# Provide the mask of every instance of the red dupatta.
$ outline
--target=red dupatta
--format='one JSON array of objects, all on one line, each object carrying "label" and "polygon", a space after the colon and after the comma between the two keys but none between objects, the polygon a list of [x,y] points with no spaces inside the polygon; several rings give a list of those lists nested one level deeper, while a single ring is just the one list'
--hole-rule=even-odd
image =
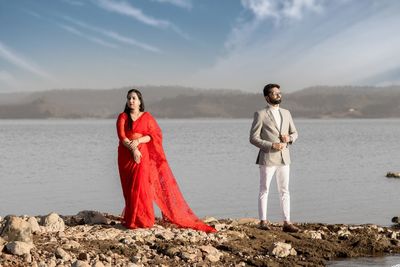
[{"label": "red dupatta", "polygon": [[216,229],[206,224],[197,217],[186,202],[181,192],[174,176],[168,164],[162,144],[162,132],[155,119],[148,113],[148,133],[144,133],[151,137],[151,141],[147,143],[148,147],[150,163],[150,182],[154,191],[153,193],[154,199],[165,217],[171,222],[181,227],[190,228],[207,232],[216,232]]}]

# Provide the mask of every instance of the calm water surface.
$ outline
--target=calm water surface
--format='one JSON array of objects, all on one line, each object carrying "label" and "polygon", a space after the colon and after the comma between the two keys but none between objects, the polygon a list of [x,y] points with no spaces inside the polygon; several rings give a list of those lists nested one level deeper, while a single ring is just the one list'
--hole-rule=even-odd
[{"label": "calm water surface", "polygon": [[[72,214],[87,209],[119,214],[123,207],[123,202],[117,167],[117,140],[114,120],[0,120],[0,216],[11,214],[43,215],[53,211],[62,214]],[[400,180],[384,178],[387,171],[400,171],[400,120],[312,120],[296,119],[300,138],[292,148],[292,159],[290,184],[291,192],[292,220],[300,222],[348,223],[360,224],[369,223],[389,225],[392,217],[399,214],[399,202]],[[258,150],[249,144],[248,139],[251,120],[158,120],[164,135],[164,145],[170,165],[187,200],[198,216],[231,217],[257,217],[258,167],[254,164]],[[331,266],[392,266],[400,263],[400,257],[383,257],[334,262]],[[269,203],[269,216],[272,221],[281,221],[277,191],[274,180]]]},{"label": "calm water surface", "polygon": [[[9,214],[46,214],[53,211],[63,214],[74,214],[85,208],[118,214],[122,208],[123,202],[117,167],[117,140],[114,120],[0,120],[0,217]],[[392,217],[399,214],[399,198],[400,180],[384,178],[387,171],[400,171],[400,155],[399,150],[400,120],[312,120],[296,119],[300,139],[292,148],[292,158],[290,186],[291,192],[292,220],[302,222],[350,223],[370,223],[389,225]],[[247,142],[251,120],[158,120],[164,135],[164,145],[170,165],[188,202],[199,216],[232,217],[257,217],[258,167],[254,164],[258,150]],[[277,192],[274,180],[269,205],[270,220],[277,221],[281,219]]]}]

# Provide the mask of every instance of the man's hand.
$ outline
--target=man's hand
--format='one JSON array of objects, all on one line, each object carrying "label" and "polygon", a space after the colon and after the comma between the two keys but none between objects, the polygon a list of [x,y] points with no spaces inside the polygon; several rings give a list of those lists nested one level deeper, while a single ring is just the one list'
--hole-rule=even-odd
[{"label": "man's hand", "polygon": [[272,146],[273,149],[281,151],[286,145],[286,143],[273,143]]},{"label": "man's hand", "polygon": [[140,151],[138,150],[140,149],[135,149],[133,152],[134,161],[138,164],[140,163],[142,155]]},{"label": "man's hand", "polygon": [[280,136],[281,142],[286,143],[292,142],[291,141],[290,135],[282,135]]}]

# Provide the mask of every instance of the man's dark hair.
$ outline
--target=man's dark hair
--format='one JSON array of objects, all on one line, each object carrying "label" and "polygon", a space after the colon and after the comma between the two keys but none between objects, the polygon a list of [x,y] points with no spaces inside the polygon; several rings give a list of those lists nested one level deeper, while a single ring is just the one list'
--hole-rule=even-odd
[{"label": "man's dark hair", "polygon": [[264,96],[266,96],[270,94],[272,89],[272,88],[277,87],[275,88],[280,88],[280,85],[276,84],[268,84],[264,87],[263,92]]}]

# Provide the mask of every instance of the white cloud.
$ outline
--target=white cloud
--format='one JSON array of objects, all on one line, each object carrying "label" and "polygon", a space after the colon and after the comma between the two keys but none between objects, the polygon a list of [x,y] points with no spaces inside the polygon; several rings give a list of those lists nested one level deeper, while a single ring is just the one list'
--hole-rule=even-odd
[{"label": "white cloud", "polygon": [[184,8],[187,9],[192,9],[193,5],[191,0],[152,0],[153,2],[166,3],[174,5],[178,7]]},{"label": "white cloud", "polygon": [[302,18],[305,11],[310,10],[315,12],[319,12],[322,10],[321,1],[319,0],[294,0],[292,1],[288,1],[284,2],[284,7],[282,10],[282,14],[287,17],[290,18],[300,19]]},{"label": "white cloud", "polygon": [[259,19],[263,19],[267,17],[275,17],[279,15],[277,14],[276,13],[276,3],[275,1],[267,0],[241,0],[242,6],[246,9],[250,10],[255,16],[255,17]]},{"label": "white cloud", "polygon": [[252,38],[254,33],[259,29],[263,27],[269,27],[269,20],[271,20],[278,28],[283,20],[301,20],[307,11],[318,12],[322,12],[322,4],[323,0],[241,0],[241,3],[245,10],[250,12],[252,16],[250,20],[245,18],[244,16],[238,18],[237,24],[233,28],[228,38],[225,43],[225,48],[230,51],[239,49],[247,44]]},{"label": "white cloud", "polygon": [[95,43],[99,44],[106,47],[113,48],[118,48],[118,46],[114,44],[107,42],[99,38],[91,36],[89,36],[86,34],[85,34],[73,27],[61,24],[59,24],[60,27],[69,32],[76,35]]},{"label": "white cloud", "polygon": [[100,7],[108,11],[113,12],[131,17],[145,24],[156,27],[162,28],[166,28],[170,26],[170,22],[154,18],[145,14],[139,9],[133,6],[126,2],[122,1],[116,2],[118,1],[104,0],[95,0],[95,3]]},{"label": "white cloud", "polygon": [[271,17],[279,20],[284,17],[288,18],[301,19],[304,13],[308,10],[317,11],[321,10],[321,0],[241,0],[242,6],[246,9],[250,10],[254,15],[258,19],[265,19]]},{"label": "white cloud", "polygon": [[144,14],[142,10],[135,7],[128,3],[124,1],[100,0],[93,0],[99,7],[104,9],[110,12],[114,12],[123,15],[128,16],[140,22],[150,26],[167,29],[168,28],[174,31],[182,37],[186,39],[189,39],[188,35],[182,31],[179,27],[168,21],[151,17],[151,16]]},{"label": "white cloud", "polygon": [[111,31],[106,31],[102,33],[104,34],[122,43],[123,43],[136,46],[148,51],[159,53],[161,52],[160,49],[157,48],[153,46],[137,41],[135,39],[128,37],[123,36],[118,33]]},{"label": "white cloud", "polygon": [[[370,77],[399,67],[400,57],[398,50],[400,46],[400,38],[397,32],[400,22],[400,18],[393,5],[388,4],[361,11],[359,4],[346,11],[346,2],[343,6],[327,6],[325,12],[318,15],[306,17],[294,24],[279,25],[279,27],[268,25],[268,21],[264,22],[260,21],[244,24],[247,28],[236,28],[228,41],[232,41],[236,46],[218,59],[212,67],[203,69],[188,79],[188,83],[196,83],[204,87],[215,87],[236,88],[248,90],[254,90],[261,87],[265,82],[274,82],[281,83],[286,89],[293,90],[315,85],[339,85],[358,84]],[[256,29],[263,26],[269,30]],[[267,14],[263,10],[258,14]],[[340,11],[333,14],[333,10]],[[361,3],[361,7],[366,7]]]},{"label": "white cloud", "polygon": [[49,80],[54,80],[54,78],[40,67],[24,58],[16,53],[12,51],[8,48],[0,41],[0,57],[2,57],[10,63],[22,69],[30,72],[42,78]]},{"label": "white cloud", "polygon": [[120,34],[116,32],[92,26],[88,24],[69,17],[67,16],[63,16],[63,19],[76,25],[83,28],[99,33],[112,39],[121,43],[132,45],[136,46],[145,50],[152,52],[160,53],[161,51],[160,49],[154,46],[141,42],[129,37],[123,36]]}]

